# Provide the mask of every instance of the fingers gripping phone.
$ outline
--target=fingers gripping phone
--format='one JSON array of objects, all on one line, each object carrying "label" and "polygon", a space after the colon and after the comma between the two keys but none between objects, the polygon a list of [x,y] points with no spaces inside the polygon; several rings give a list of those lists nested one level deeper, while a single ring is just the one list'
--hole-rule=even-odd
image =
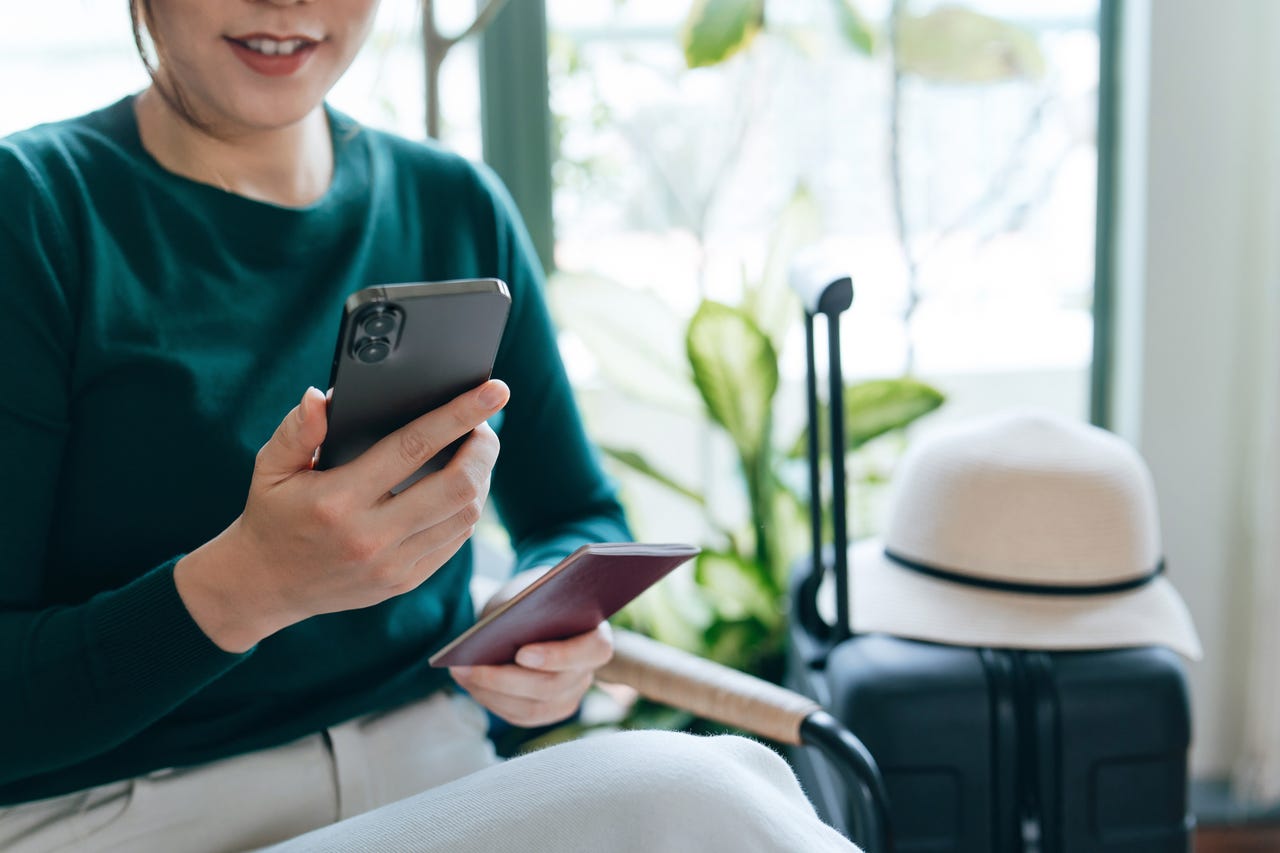
[{"label": "fingers gripping phone", "polygon": [[[506,284],[494,278],[431,283],[395,284],[365,288],[350,296],[344,306],[331,373],[332,396],[328,409],[328,432],[315,466],[320,469],[334,468],[357,457],[383,437],[489,379],[511,303]],[[448,446],[392,490],[393,494],[404,490],[425,475],[444,466],[466,437]]]}]

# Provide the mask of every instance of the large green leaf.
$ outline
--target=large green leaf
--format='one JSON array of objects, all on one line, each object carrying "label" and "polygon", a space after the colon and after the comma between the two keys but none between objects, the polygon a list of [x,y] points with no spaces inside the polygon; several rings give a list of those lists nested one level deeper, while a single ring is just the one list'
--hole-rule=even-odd
[{"label": "large green leaf", "polygon": [[778,368],[776,352],[768,337],[744,311],[705,299],[690,322],[686,336],[686,348],[695,383],[713,420],[725,428],[748,469],[765,457],[772,401],[778,385]]},{"label": "large green leaf", "polygon": [[763,27],[765,0],[695,0],[682,28],[681,40],[688,68],[695,68],[718,64],[749,45]]},{"label": "large green leaf", "polygon": [[[904,377],[895,379],[870,380],[847,385],[844,392],[845,412],[846,451],[853,451],[875,438],[894,430],[902,428],[941,406],[945,401],[945,396],[934,387],[914,379]],[[806,452],[808,438],[807,429],[799,437],[790,452],[793,457],[803,456]],[[820,409],[819,417],[826,423],[827,412],[824,404]]]},{"label": "large green leaf", "polygon": [[600,370],[612,385],[629,396],[645,400],[675,411],[697,413],[700,409],[698,396],[691,382],[682,339],[682,323],[663,302],[652,293],[625,286],[601,277],[587,275],[557,274],[548,287],[548,296],[558,325],[579,337],[595,358]]},{"label": "large green leaf", "polygon": [[714,608],[704,599],[704,594],[695,584],[685,568],[681,568],[631,602],[610,620],[616,626],[638,631],[666,644],[697,654],[705,654],[705,630],[715,622]]},{"label": "large green leaf", "polygon": [[763,675],[762,660],[777,656],[784,633],[780,625],[771,628],[754,617],[741,619],[719,619],[706,629],[704,639],[706,657],[735,669]]},{"label": "large green leaf", "polygon": [[896,65],[903,72],[936,82],[953,83],[987,83],[1019,79],[1038,79],[1044,74],[1045,60],[1035,37],[1029,31],[1005,21],[956,6],[945,6],[921,16],[903,16],[898,22],[895,40]]},{"label": "large green leaf", "polygon": [[839,28],[841,33],[850,44],[857,50],[867,56],[872,55],[876,47],[876,37],[874,29],[851,0],[831,0],[834,4]]},{"label": "large green leaf", "polygon": [[717,620],[737,620],[754,617],[767,626],[781,621],[783,609],[778,596],[772,589],[772,582],[767,573],[767,569],[734,554],[704,551],[695,560],[695,579],[704,590],[717,615]]},{"label": "large green leaf", "polygon": [[660,471],[638,451],[614,447],[602,444],[598,446],[604,454],[631,469],[678,493],[701,506],[706,507],[705,497]]},{"label": "large green leaf", "polygon": [[855,449],[881,435],[906,426],[942,405],[946,398],[939,389],[914,379],[904,378],[865,381],[848,386],[845,392],[845,424],[848,449]]}]

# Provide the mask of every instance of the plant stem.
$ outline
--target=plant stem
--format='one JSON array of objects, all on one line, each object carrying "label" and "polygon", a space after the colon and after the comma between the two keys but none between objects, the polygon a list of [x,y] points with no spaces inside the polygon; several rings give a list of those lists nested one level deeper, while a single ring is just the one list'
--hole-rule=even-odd
[{"label": "plant stem", "polygon": [[768,514],[766,505],[767,499],[766,477],[762,476],[762,459],[749,460],[752,468],[750,474],[749,497],[753,526],[755,534],[755,559],[764,575],[771,575],[770,546],[770,532]]},{"label": "plant stem", "polygon": [[430,138],[438,139],[441,127],[440,86],[441,69],[448,52],[459,43],[484,30],[493,20],[505,5],[508,0],[486,0],[470,24],[460,33],[454,36],[445,36],[437,27],[435,13],[435,0],[422,0],[422,33],[424,60],[426,132]]},{"label": "plant stem", "polygon": [[772,415],[767,415],[763,426],[760,445],[749,453],[742,453],[741,462],[746,480],[752,525],[754,534],[754,558],[760,570],[761,579],[766,581],[772,594],[781,593],[777,580],[780,574],[778,563],[781,558],[777,552],[779,543],[774,534],[782,529],[777,522],[774,494],[775,483],[773,471],[774,459],[772,445]]}]

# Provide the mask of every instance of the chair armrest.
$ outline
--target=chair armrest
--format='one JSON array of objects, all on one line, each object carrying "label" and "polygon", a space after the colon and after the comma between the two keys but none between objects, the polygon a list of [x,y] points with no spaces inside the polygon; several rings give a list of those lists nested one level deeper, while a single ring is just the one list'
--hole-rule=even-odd
[{"label": "chair armrest", "polygon": [[816,747],[825,754],[846,782],[852,805],[851,826],[838,816],[835,825],[870,853],[892,853],[893,842],[889,824],[887,791],[876,763],[863,744],[814,700],[769,682],[625,630],[614,629],[614,658],[595,674],[600,681],[629,685],[643,697],[789,745]]},{"label": "chair armrest", "polygon": [[802,745],[801,726],[810,715],[822,709],[819,704],[807,697],[755,677],[625,630],[614,630],[614,658],[596,673],[599,680],[629,685],[646,698],[787,744]]}]

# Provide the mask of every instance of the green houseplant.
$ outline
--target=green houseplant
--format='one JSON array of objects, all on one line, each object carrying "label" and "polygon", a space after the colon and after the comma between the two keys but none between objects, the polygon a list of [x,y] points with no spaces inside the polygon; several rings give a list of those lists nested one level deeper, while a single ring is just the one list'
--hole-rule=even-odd
[{"label": "green houseplant", "polygon": [[[778,216],[762,271],[751,280],[746,274],[737,300],[701,299],[690,316],[678,317],[654,298],[603,279],[561,275],[551,293],[560,323],[581,336],[608,382],[621,392],[703,416],[714,442],[732,455],[736,501],[703,493],[688,474],[658,454],[606,440],[603,450],[623,472],[654,484],[701,514],[708,532],[694,570],[680,582],[664,584],[620,614],[625,623],[662,641],[768,678],[780,677],[785,629],[787,576],[795,559],[808,550],[809,507],[802,460],[806,438],[782,381],[779,355],[788,332],[800,326],[800,307],[784,284],[786,267],[797,251],[820,236],[816,204],[801,186]],[[901,92],[905,82],[970,85],[1036,77],[1044,65],[1033,37],[1013,25],[959,7],[943,6],[915,16],[904,0],[895,0],[880,33],[850,0],[830,0],[843,43],[859,54],[889,53],[892,76],[888,148],[894,218],[908,273],[907,321],[915,307],[920,254],[908,225],[900,152]],[[872,461],[881,447],[900,452],[903,429],[943,404],[942,392],[909,376],[913,359],[908,345],[907,376],[852,383],[845,390],[847,445],[854,489],[863,492],[885,480],[885,468]],[[770,28],[765,0],[694,0],[679,38],[689,69],[719,65],[748,50],[755,39]],[[701,245],[706,215],[691,223]],[[997,187],[973,205],[998,194]]]},{"label": "green houseplant", "polygon": [[[668,315],[669,332],[684,339],[684,364],[668,364],[668,383],[686,383],[718,440],[731,448],[745,517],[728,520],[697,487],[659,461],[634,448],[603,444],[603,450],[617,465],[667,490],[673,500],[688,502],[704,514],[710,534],[693,569],[691,583],[663,585],[622,612],[623,623],[665,642],[770,679],[780,677],[786,616],[785,593],[789,568],[808,546],[809,500],[803,481],[805,435],[798,430],[782,436],[774,425],[780,390],[779,339],[787,325],[796,326],[803,315],[779,276],[749,285],[741,302],[733,304],[704,299],[686,323]],[[942,392],[911,377],[857,381],[846,388],[847,453],[856,453],[878,437],[897,431],[942,405]],[[594,280],[558,282],[554,300],[562,321],[569,329],[593,328],[596,353],[616,367],[653,358],[653,350],[639,340],[654,333],[653,308],[645,334],[628,334],[621,327],[634,319],[636,312],[612,312],[607,316],[576,303],[574,290],[591,287],[602,303],[629,305],[642,298],[618,285]]]}]

